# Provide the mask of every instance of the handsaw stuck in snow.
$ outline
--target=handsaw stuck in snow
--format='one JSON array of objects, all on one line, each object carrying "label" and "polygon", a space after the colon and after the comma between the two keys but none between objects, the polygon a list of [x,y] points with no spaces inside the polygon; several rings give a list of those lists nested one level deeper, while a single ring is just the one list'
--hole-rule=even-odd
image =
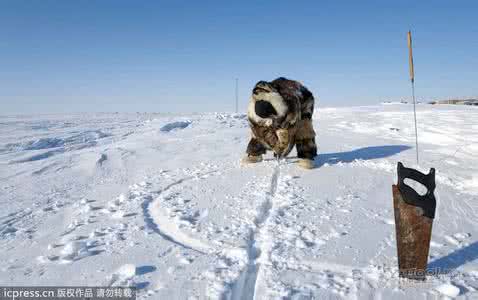
[{"label": "handsaw stuck in snow", "polygon": [[[435,170],[433,167],[428,174],[424,174],[414,169],[404,167],[402,163],[398,162],[398,185],[392,185],[395,221],[398,261],[400,276],[410,279],[421,280],[425,279],[433,221],[435,215],[436,203],[434,192],[436,186],[435,181]],[[421,195],[403,181],[407,178],[413,180],[422,184],[427,190],[426,194]]]}]

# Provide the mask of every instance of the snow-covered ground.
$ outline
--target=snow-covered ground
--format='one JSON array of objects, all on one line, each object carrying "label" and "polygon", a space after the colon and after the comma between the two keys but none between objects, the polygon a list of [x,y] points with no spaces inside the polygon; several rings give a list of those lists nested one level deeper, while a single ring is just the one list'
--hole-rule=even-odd
[{"label": "snow-covered ground", "polygon": [[0,117],[0,285],[135,285],[139,290],[139,298],[160,299],[327,299],[434,299],[444,296],[470,298],[478,298],[478,109],[472,107],[418,105],[421,170],[436,167],[438,209],[433,228],[429,267],[447,270],[447,274],[431,277],[424,284],[398,280],[391,187],[396,180],[396,163],[401,160],[406,166],[415,167],[413,116],[411,105],[382,105],[370,107],[317,109],[315,122],[320,155],[316,160],[317,169],[301,170],[295,163],[295,152],[285,161],[278,163],[269,155],[264,162],[246,166],[239,165],[249,138],[247,119],[241,114],[202,114],[180,115],[154,114],[91,114]]}]

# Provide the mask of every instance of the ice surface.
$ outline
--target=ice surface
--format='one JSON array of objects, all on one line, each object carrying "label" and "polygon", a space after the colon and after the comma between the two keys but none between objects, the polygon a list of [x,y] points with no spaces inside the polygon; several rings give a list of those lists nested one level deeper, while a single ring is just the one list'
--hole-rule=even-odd
[{"label": "ice surface", "polygon": [[[0,138],[0,285],[128,285],[138,287],[138,298],[160,299],[432,299],[439,297],[478,298],[478,132],[478,109],[470,107],[417,105],[421,164],[415,166],[414,132],[412,106],[405,104],[389,104],[380,106],[317,109],[314,121],[319,149],[315,170],[305,170],[298,167],[295,151],[279,165],[269,153],[261,163],[243,166],[239,164],[250,137],[246,115],[225,113],[184,115],[138,114],[89,114],[26,116],[1,116]],[[437,171],[437,214],[434,222],[429,264],[430,271],[440,276],[429,276],[425,283],[404,282],[398,278],[391,186],[396,180],[396,165],[398,161],[426,172],[433,166]]]}]

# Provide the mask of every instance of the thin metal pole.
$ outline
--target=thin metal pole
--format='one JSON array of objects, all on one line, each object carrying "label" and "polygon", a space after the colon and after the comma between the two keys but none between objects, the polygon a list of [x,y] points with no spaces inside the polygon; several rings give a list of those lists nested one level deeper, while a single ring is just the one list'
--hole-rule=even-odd
[{"label": "thin metal pole", "polygon": [[238,113],[238,80],[236,77],[235,84],[235,113]]},{"label": "thin metal pole", "polygon": [[419,165],[419,157],[418,134],[417,125],[416,108],[415,91],[414,80],[411,81],[412,89],[412,95],[414,111],[414,118],[416,143],[416,155],[417,165]]}]

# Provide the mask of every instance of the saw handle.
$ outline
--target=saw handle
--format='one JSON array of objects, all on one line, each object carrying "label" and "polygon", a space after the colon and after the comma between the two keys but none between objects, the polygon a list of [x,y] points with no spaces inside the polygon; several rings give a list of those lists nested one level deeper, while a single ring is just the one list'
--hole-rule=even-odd
[{"label": "saw handle", "polygon": [[[403,197],[403,200],[408,204],[419,207],[423,210],[423,215],[433,219],[435,215],[436,205],[436,200],[434,195],[434,191],[436,187],[435,178],[435,169],[431,168],[428,174],[424,174],[414,169],[404,167],[402,163],[398,162],[397,170],[398,176],[398,188]],[[414,180],[422,184],[427,188],[427,193],[423,195],[418,194],[413,188],[403,182],[407,178]]]}]

